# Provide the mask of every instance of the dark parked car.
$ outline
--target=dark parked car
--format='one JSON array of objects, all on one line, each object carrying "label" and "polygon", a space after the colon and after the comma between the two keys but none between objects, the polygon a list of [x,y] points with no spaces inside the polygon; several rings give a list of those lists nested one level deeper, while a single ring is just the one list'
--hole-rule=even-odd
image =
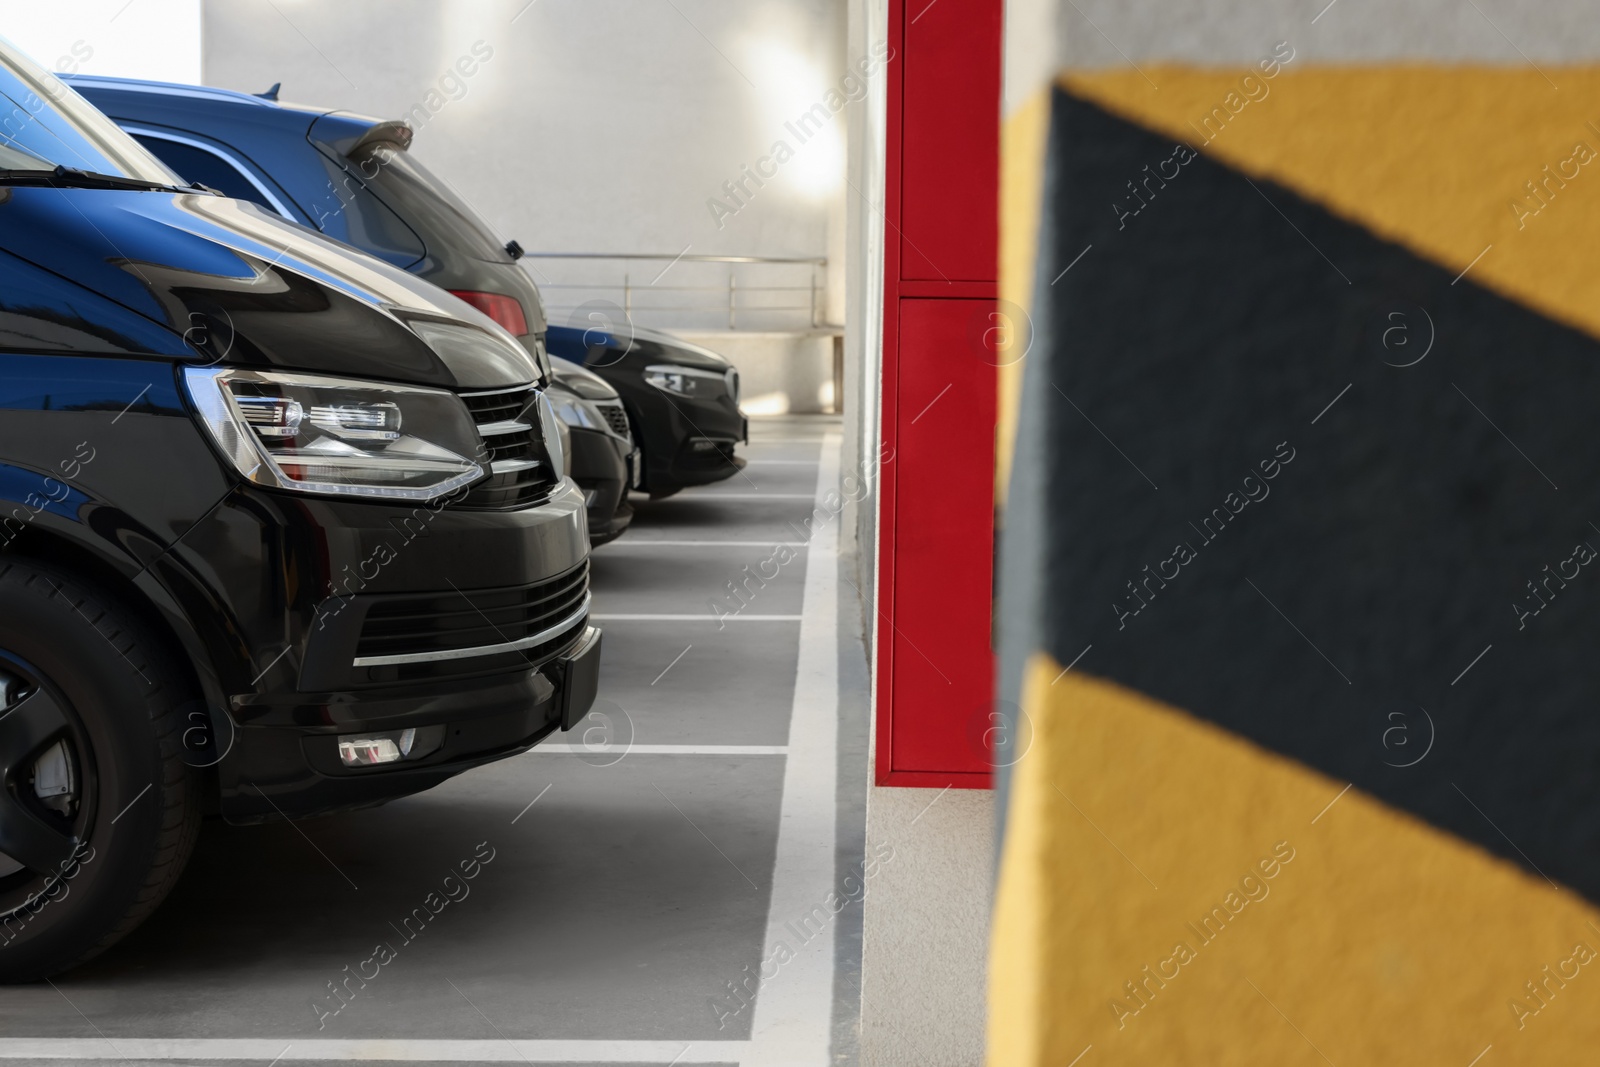
[{"label": "dark parked car", "polygon": [[550,359],[556,381],[547,391],[563,431],[571,475],[585,496],[592,545],[600,545],[619,537],[630,525],[634,514],[627,495],[638,479],[640,456],[630,432],[626,411],[617,392],[601,377],[565,359]]},{"label": "dark parked car", "polygon": [[[238,92],[133,80],[80,76],[65,79],[178,174],[238,199],[247,200],[370,253],[452,292],[506,328],[540,361],[548,363],[543,349],[544,315],[538,287],[518,263],[521,247],[495,238],[488,224],[448,186],[408,154],[413,132],[406,124],[290,104]],[[586,495],[592,541],[598,545],[623,533],[632,518],[627,496],[635,461],[626,419],[615,390],[569,363],[556,362],[551,397],[571,437],[570,472]]]},{"label": "dark parked car", "polygon": [[546,334],[550,354],[583,364],[616,388],[628,413],[643,459],[638,487],[656,497],[667,496],[683,488],[727,479],[745,466],[745,459],[735,454],[735,445],[748,440],[748,422],[739,410],[739,377],[729,361],[715,353],[662,332],[637,327],[609,328],[600,324],[588,328],[551,326]]},{"label": "dark parked car", "polygon": [[361,807],[428,788],[468,769],[521,751],[586,714],[598,681],[600,632],[590,625],[584,500],[562,469],[557,424],[538,362],[494,321],[414,276],[241,201],[191,188],[85,101],[0,41],[0,107],[7,108],[0,150],[0,982],[38,978],[85,960],[123,936],[157,906],[186,864],[203,810],[239,823]]}]

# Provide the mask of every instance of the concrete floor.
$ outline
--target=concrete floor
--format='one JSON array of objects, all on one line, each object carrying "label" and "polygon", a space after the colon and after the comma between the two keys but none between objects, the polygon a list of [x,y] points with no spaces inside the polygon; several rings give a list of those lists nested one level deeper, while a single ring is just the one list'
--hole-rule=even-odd
[{"label": "concrete floor", "polygon": [[[859,1000],[860,903],[815,908],[837,890],[848,899],[862,851],[866,773],[866,675],[854,591],[837,579],[838,522],[826,523],[736,618],[718,624],[708,603],[780,541],[794,543],[821,490],[838,484],[838,420],[815,416],[754,423],[747,471],[722,483],[642,506],[631,531],[593,556],[594,615],[605,630],[605,672],[595,719],[531,752],[463,775],[429,792],[362,813],[245,828],[208,824],[184,880],[155,917],[109,953],[53,983],[0,990],[0,1062],[252,1063],[349,1061],[700,1064],[853,1064]],[[457,899],[408,941],[398,928],[461,861],[493,854]],[[346,1002],[331,993],[382,942],[394,956]],[[760,994],[748,1007],[731,991],[741,981]]]}]

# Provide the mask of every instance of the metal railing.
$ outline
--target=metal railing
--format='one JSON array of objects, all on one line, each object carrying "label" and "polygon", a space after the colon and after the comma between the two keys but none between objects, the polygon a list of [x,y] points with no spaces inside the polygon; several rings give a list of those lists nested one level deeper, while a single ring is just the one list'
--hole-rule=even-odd
[{"label": "metal railing", "polygon": [[544,295],[549,319],[558,324],[586,324],[590,312],[608,311],[643,326],[690,329],[758,330],[776,332],[809,332],[824,328],[827,258],[672,254],[527,252],[525,256]]}]

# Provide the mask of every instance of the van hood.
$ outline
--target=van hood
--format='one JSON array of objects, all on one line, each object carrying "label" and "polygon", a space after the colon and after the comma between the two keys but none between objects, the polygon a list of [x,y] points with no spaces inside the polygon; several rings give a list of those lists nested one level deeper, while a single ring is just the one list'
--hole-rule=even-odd
[{"label": "van hood", "polygon": [[[116,302],[182,336],[198,362],[275,367],[458,389],[492,388],[540,381],[540,368],[516,340],[486,316],[429,283],[250,204],[204,193],[8,187],[0,189],[0,249]],[[409,319],[444,321],[476,328],[489,336],[439,352],[406,326]]]}]

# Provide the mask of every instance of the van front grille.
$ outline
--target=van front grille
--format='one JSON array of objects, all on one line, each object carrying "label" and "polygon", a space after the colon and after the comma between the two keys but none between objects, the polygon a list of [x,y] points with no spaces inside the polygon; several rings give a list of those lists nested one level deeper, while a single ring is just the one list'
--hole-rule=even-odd
[{"label": "van front grille", "polygon": [[[382,598],[368,610],[356,647],[356,667],[448,659],[463,659],[517,652],[526,657],[539,657],[546,646],[557,647],[580,630],[586,614],[580,616],[588,597],[588,561],[565,574],[524,586],[400,595]],[[523,645],[542,634],[542,640]]]},{"label": "van front grille", "polygon": [[473,417],[484,447],[483,460],[491,471],[489,478],[473,486],[455,506],[459,507],[510,510],[543,503],[560,484],[562,472],[555,470],[542,437],[538,390],[531,386],[459,394]]}]

